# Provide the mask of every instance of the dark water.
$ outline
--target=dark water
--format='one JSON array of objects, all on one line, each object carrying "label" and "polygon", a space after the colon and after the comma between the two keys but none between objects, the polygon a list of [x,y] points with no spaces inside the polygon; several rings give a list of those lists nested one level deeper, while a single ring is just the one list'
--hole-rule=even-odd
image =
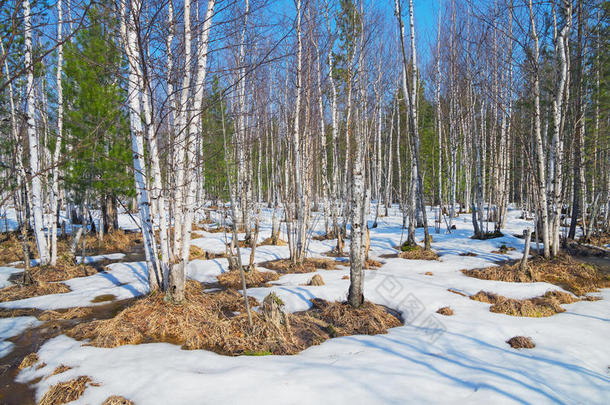
[{"label": "dark water", "polygon": [[[85,317],[69,320],[55,320],[46,322],[42,325],[29,329],[17,336],[7,339],[14,344],[13,349],[8,355],[0,359],[0,404],[5,405],[26,405],[35,404],[34,391],[28,385],[15,382],[15,378],[19,372],[18,366],[27,355],[38,351],[43,344],[50,339],[64,333],[78,323],[99,319],[105,319],[112,318],[135,299],[129,299],[92,307],[92,313]],[[38,311],[35,315],[44,311]]]}]

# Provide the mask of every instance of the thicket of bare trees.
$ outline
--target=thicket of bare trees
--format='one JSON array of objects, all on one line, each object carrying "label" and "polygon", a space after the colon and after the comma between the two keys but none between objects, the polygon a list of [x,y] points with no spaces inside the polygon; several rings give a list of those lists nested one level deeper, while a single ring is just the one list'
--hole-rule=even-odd
[{"label": "thicket of bare trees", "polygon": [[[1,207],[15,207],[24,243],[31,227],[41,265],[57,262],[58,210],[66,211],[72,222],[104,230],[117,214],[115,204],[137,213],[144,243],[151,290],[162,289],[175,301],[183,300],[193,224],[202,219],[204,205],[229,203],[233,233],[245,232],[245,244],[255,250],[264,203],[272,210],[272,241],[278,244],[281,232],[287,239],[291,259],[296,266],[305,259],[313,225],[323,220],[327,238],[336,240],[336,253],[343,254],[345,240],[350,240],[351,284],[347,300],[356,307],[363,302],[363,266],[367,255],[368,229],[397,205],[408,228],[406,244],[415,246],[415,227],[424,227],[424,248],[430,249],[429,222],[434,221],[436,231],[451,232],[458,213],[470,213],[476,239],[495,236],[504,228],[510,203],[535,222],[534,236],[546,258],[557,255],[563,241],[610,231],[610,154],[608,92],[608,27],[610,12],[607,2],[592,0],[495,0],[484,3],[455,0],[438,1],[438,32],[431,52],[422,52],[413,1],[378,2],[353,0],[298,0],[281,6],[271,1],[118,0],[113,4],[96,6],[60,0],[53,7],[21,1],[2,17],[2,94]],[[131,161],[120,169],[134,178],[132,190],[109,200],[92,188],[77,186],[64,180],[77,145],[67,143],[72,135],[63,118],[73,108],[63,94],[63,44],[75,41],[75,33],[92,23],[92,12],[105,16],[101,23],[113,45],[122,51],[122,63],[108,74],[123,92],[122,108],[131,136]],[[231,243],[230,252],[243,275],[238,243]],[[95,220],[91,211],[114,212]]]}]

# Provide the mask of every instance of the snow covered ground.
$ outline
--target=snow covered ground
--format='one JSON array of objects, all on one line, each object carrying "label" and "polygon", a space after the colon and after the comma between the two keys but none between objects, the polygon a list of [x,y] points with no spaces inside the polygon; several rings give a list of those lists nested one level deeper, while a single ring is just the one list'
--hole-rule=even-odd
[{"label": "snow covered ground", "polygon": [[[433,234],[432,248],[440,255],[440,261],[420,261],[397,259],[380,259],[386,263],[378,270],[365,271],[365,299],[400,310],[405,321],[405,326],[392,329],[385,335],[335,338],[293,356],[227,357],[203,350],[185,351],[174,345],[163,343],[147,344],[109,349],[90,347],[63,335],[46,342],[37,353],[46,367],[25,369],[17,376],[20,382],[34,382],[38,400],[51,385],[82,375],[88,375],[101,386],[90,386],[75,404],[98,404],[111,395],[121,395],[139,404],[244,403],[253,404],[301,404],[324,403],[346,404],[403,403],[525,403],[605,404],[610,403],[610,294],[608,289],[597,294],[602,300],[564,305],[566,312],[547,318],[519,318],[489,312],[489,305],[452,293],[449,289],[471,294],[484,290],[515,298],[527,298],[562,288],[546,283],[509,283],[474,279],[464,276],[459,270],[487,266],[501,260],[520,257],[524,241],[513,236],[532,224],[517,218],[521,211],[511,211],[504,237],[484,241],[472,240],[470,215],[457,218],[457,229],[450,234]],[[3,303],[0,307],[53,309],[97,304],[90,301],[100,294],[114,294],[119,300],[148,292],[146,266],[142,263],[116,263],[108,266],[108,272],[66,281],[72,292]],[[292,312],[310,307],[309,299],[317,297],[329,300],[342,300],[346,298],[349,281],[341,278],[350,271],[346,268],[333,271],[318,270],[326,286],[303,286],[314,274],[292,274],[283,276],[270,287],[249,289],[249,294],[260,300],[274,290]],[[392,209],[389,217],[380,218],[378,227],[371,230],[371,257],[392,253],[402,236],[401,217]],[[194,260],[188,267],[189,278],[212,283],[227,267],[226,259]],[[224,251],[225,234],[200,232],[194,244],[210,251]],[[288,247],[262,246],[256,249],[256,262],[288,257]],[[513,350],[505,341],[516,335],[531,336],[537,346],[533,349]],[[312,241],[308,247],[311,256],[318,256],[331,248],[333,241]],[[264,211],[260,239],[268,237],[270,230],[270,212]],[[15,318],[16,325],[9,333],[18,334],[31,319]],[[65,372],[40,381],[61,364],[73,367]],[[437,314],[436,309],[450,305],[456,315],[447,317]],[[517,249],[505,255],[492,253],[503,244]],[[0,323],[0,340],[8,337]],[[417,241],[423,240],[423,230],[417,230]],[[251,250],[244,248],[242,254],[246,261]],[[320,219],[315,232],[322,232],[323,224]],[[459,255],[467,252],[477,253],[476,257]],[[0,278],[11,270],[1,270]]]}]

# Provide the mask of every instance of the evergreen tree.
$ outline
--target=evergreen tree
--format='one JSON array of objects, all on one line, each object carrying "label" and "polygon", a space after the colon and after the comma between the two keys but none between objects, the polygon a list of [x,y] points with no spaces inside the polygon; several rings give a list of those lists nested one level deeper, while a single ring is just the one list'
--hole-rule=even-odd
[{"label": "evergreen tree", "polygon": [[66,172],[67,187],[75,191],[75,201],[86,204],[96,198],[100,200],[100,204],[104,217],[104,230],[109,231],[117,226],[116,206],[117,198],[133,195],[133,180],[128,168],[131,162],[128,117],[123,107],[126,95],[121,82],[124,80],[121,74],[123,67],[122,55],[114,39],[115,24],[109,16],[98,9],[93,9],[89,16],[89,27],[79,32],[75,42],[66,46],[65,57],[65,105],[67,106],[65,135],[67,152],[70,158]]}]

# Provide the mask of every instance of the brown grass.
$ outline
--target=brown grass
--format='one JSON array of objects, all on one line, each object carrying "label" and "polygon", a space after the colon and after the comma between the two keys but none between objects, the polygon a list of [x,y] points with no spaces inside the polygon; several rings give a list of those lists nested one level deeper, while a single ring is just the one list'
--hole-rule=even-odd
[{"label": "brown grass", "polygon": [[[6,264],[24,260],[23,259],[23,251],[22,244],[19,238],[20,237],[18,232],[9,232],[0,234],[0,264]],[[28,243],[30,254],[37,251],[36,245],[32,238],[29,238]]]},{"label": "brown grass", "polygon": [[448,291],[455,294],[462,296],[467,296],[467,294],[461,292],[454,289],[449,288]]},{"label": "brown grass", "polygon": [[454,311],[449,307],[441,307],[443,308],[439,308],[436,312],[439,314],[447,316],[451,316],[454,315]]},{"label": "brown grass", "polygon": [[274,246],[287,246],[288,244],[287,242],[279,238],[278,238],[274,240],[274,239],[270,237],[265,239],[260,243],[257,245],[260,246],[270,245]]},{"label": "brown grass", "polygon": [[478,256],[478,254],[471,252],[467,252],[463,253],[460,253],[459,256],[465,256],[474,257]]},{"label": "brown grass", "polygon": [[134,402],[123,397],[114,395],[114,396],[109,397],[100,405],[135,405],[135,403]]},{"label": "brown grass", "polygon": [[424,273],[424,275],[431,276],[433,276],[433,272],[428,271]]},{"label": "brown grass", "polygon": [[[314,344],[318,344],[331,337],[359,333],[384,333],[387,328],[400,325],[400,321],[390,314],[382,307],[367,302],[360,308],[354,309],[343,303],[327,303],[318,299],[311,310],[297,314],[288,314],[290,328],[278,327],[256,312],[252,312],[254,326],[249,328],[242,296],[233,289],[215,293],[203,293],[201,285],[193,281],[187,281],[185,303],[178,305],[170,304],[164,301],[164,295],[157,293],[138,300],[111,319],[97,320],[80,324],[68,331],[68,335],[80,340],[89,339],[91,345],[101,347],[116,347],[121,345],[154,342],[168,342],[181,345],[185,349],[205,349],[228,355],[253,354],[294,354]],[[259,304],[251,297],[250,304],[255,307]]]},{"label": "brown grass", "polygon": [[307,285],[312,286],[321,286],[325,285],[325,283],[323,279],[320,275],[316,274],[311,278],[307,284]]},{"label": "brown grass", "polygon": [[349,280],[350,278],[350,276],[348,275],[344,275],[342,278],[342,280]]},{"label": "brown grass", "polygon": [[366,269],[375,269],[380,268],[383,264],[384,263],[373,259],[370,259],[370,258],[365,260],[364,267]]},{"label": "brown grass", "polygon": [[438,255],[434,251],[430,250],[426,250],[419,245],[415,245],[408,248],[408,250],[403,251],[399,251],[396,257],[403,259],[412,260],[438,260]]},{"label": "brown grass", "polygon": [[87,384],[93,381],[87,376],[79,376],[78,378],[56,384],[49,389],[38,403],[38,405],[56,405],[63,404],[77,400],[83,393],[87,387]]},{"label": "brown grass", "polygon": [[62,365],[59,366],[55,368],[55,369],[50,375],[46,377],[46,379],[50,378],[50,377],[55,375],[60,374],[73,368],[69,366],[67,366],[62,364]]},{"label": "brown grass", "polygon": [[[244,274],[246,281],[247,288],[254,287],[261,287],[268,286],[268,281],[274,281],[279,279],[279,275],[274,272],[264,272],[252,269],[248,271],[244,271]],[[239,270],[232,270],[221,274],[217,277],[219,284],[224,287],[241,290],[242,286],[241,276]]]},{"label": "brown grass", "polygon": [[520,349],[521,348],[525,348],[530,349],[535,347],[535,343],[533,341],[530,337],[520,336],[516,336],[506,341],[512,348]]},{"label": "brown grass", "polygon": [[30,285],[14,285],[6,287],[0,290],[0,302],[12,301],[17,300],[39,296],[53,294],[66,293],[71,291],[69,287],[62,283],[55,283],[40,282]]},{"label": "brown grass", "polygon": [[191,245],[189,252],[189,261],[198,259],[205,260],[209,260],[217,258],[225,258],[227,257],[225,253],[215,253],[209,252],[194,245]]},{"label": "brown grass", "polygon": [[[598,235],[593,235],[588,242],[589,243],[593,245],[600,246],[604,247],[610,244],[610,233],[602,233]],[[581,237],[581,242],[586,242],[583,237],[582,239]]]},{"label": "brown grass", "polygon": [[261,266],[278,272],[283,274],[292,273],[305,273],[314,272],[318,269],[331,270],[336,270],[338,265],[349,265],[349,263],[334,261],[336,260],[321,258],[305,258],[302,263],[297,264],[293,264],[290,259],[280,259],[264,262],[260,264]]},{"label": "brown grass", "polygon": [[551,260],[547,260],[541,257],[536,257],[528,262],[529,271],[525,272],[520,270],[519,263],[469,270],[461,270],[465,275],[481,279],[511,282],[535,282],[542,281],[557,285],[579,296],[596,291],[600,288],[610,288],[610,278],[602,274],[592,265],[578,262],[569,257],[564,255]]},{"label": "brown grass", "polygon": [[513,251],[516,249],[513,247],[508,247],[504,244],[498,248],[498,250],[491,251],[491,253],[498,254],[505,254],[509,252],[509,251]]},{"label": "brown grass", "polygon": [[21,370],[25,368],[31,367],[33,365],[39,361],[39,357],[38,357],[37,353],[30,353],[23,359],[18,368]]},{"label": "brown grass", "polygon": [[579,299],[566,292],[554,291],[550,291],[539,297],[519,300],[505,297],[488,292],[480,291],[476,294],[469,297],[477,301],[493,304],[490,308],[490,312],[508,314],[506,315],[525,317],[546,317],[566,311],[559,304],[567,304],[579,301]]}]

